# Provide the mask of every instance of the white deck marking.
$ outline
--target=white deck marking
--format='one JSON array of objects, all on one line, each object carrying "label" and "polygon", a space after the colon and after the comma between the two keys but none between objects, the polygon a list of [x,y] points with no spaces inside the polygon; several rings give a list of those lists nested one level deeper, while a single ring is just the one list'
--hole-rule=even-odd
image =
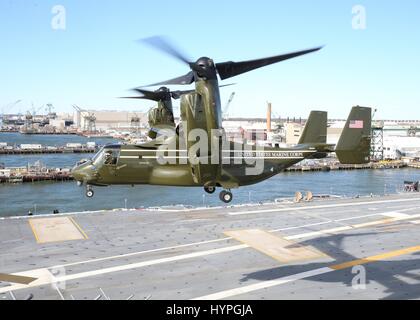
[{"label": "white deck marking", "polygon": [[353,202],[336,204],[326,205],[309,206],[293,207],[281,208],[273,209],[255,210],[251,211],[233,212],[228,212],[227,215],[242,215],[258,213],[271,213],[287,211],[296,211],[316,209],[331,208],[335,208],[351,206],[367,205],[374,204],[392,203],[401,202],[409,202],[420,201],[420,198],[410,199],[406,199],[384,200],[375,201]]},{"label": "white deck marking", "polygon": [[[241,245],[236,245],[186,254],[179,255],[166,258],[162,258],[112,267],[98,269],[56,278],[51,276],[51,280],[45,280],[42,282],[35,281],[29,285],[14,285],[0,288],[0,293],[33,287],[50,283],[54,281],[66,281],[105,274],[110,273],[135,269],[147,266],[194,258],[249,248],[248,245],[243,244]],[[352,230],[370,225],[376,225],[420,218],[420,213],[413,215],[407,215],[407,217],[398,217],[385,219],[362,224],[348,226],[317,231],[284,237],[287,240],[299,239],[309,237],[340,232],[341,231]],[[325,268],[322,268],[281,279],[274,280],[275,285],[301,279],[318,274],[325,273]],[[21,275],[37,277],[38,273],[41,271],[45,273],[51,274],[47,268],[31,270],[14,274]],[[266,282],[253,285],[249,288],[265,288]],[[214,242],[226,240],[230,238],[224,238],[222,239],[210,240]],[[246,290],[246,286],[240,289]],[[128,255],[133,255],[136,253],[132,253]],[[188,244],[183,246],[187,246],[192,244]],[[104,260],[110,258],[102,258]],[[90,262],[86,260],[84,263]],[[267,283],[270,284],[272,280]]]},{"label": "white deck marking", "polygon": [[374,216],[385,215],[380,213],[374,213],[376,214],[371,214],[358,216],[354,217],[338,219],[325,221],[322,222],[309,224],[298,226],[284,228],[274,229],[273,229],[268,232],[274,232],[287,231],[289,230],[300,229],[315,226],[327,224],[336,223],[353,220],[365,218]]},{"label": "white deck marking", "polygon": [[[288,240],[293,240],[310,237],[321,235],[331,234],[340,232],[345,231],[357,229],[381,224],[390,223],[407,220],[415,218],[420,218],[420,214],[415,215],[409,215],[391,218],[382,220],[378,220],[370,222],[353,225],[346,226],[317,231],[300,234],[284,237]],[[385,216],[385,213],[380,214]]]},{"label": "white deck marking", "polygon": [[[39,279],[28,285],[13,285],[1,288],[0,289],[0,293],[4,293],[13,290],[17,290],[51,283],[55,282],[61,282],[100,275],[116,272],[129,270],[159,264],[183,260],[227,252],[243,249],[249,247],[246,245],[237,245],[231,246],[186,254],[163,258],[122,265],[113,267],[104,268],[58,277],[53,277],[49,270],[47,268],[32,270],[14,274],[15,275],[23,275]],[[51,275],[47,277],[43,277],[42,282],[38,275],[41,270],[43,274]]]},{"label": "white deck marking", "polygon": [[227,290],[222,291],[192,299],[193,300],[215,300],[228,298],[250,292],[268,288],[279,285],[323,274],[345,269],[358,265],[387,260],[391,259],[398,256],[414,253],[420,251],[420,246],[416,246],[388,252],[372,256],[345,262],[338,264],[312,270],[288,276],[266,281],[262,281],[258,283],[250,285]]},{"label": "white deck marking", "polygon": [[305,238],[322,235],[336,233],[353,229],[351,226],[342,226],[344,227],[340,227],[323,230],[310,232],[284,237],[288,240],[294,240],[298,239]]},{"label": "white deck marking", "polygon": [[[191,243],[186,244],[153,249],[125,254],[118,255],[101,258],[93,259],[77,262],[65,264],[60,265],[60,267],[66,267],[75,265],[92,263],[97,262],[115,259],[128,257],[150,253],[152,253],[187,247],[219,242],[230,240],[233,238],[229,237],[225,237],[223,238]],[[317,223],[314,223],[297,226],[281,228],[270,230],[271,233],[305,228],[338,222],[342,221],[346,221],[379,215],[382,215],[379,213],[359,216],[342,219],[325,221]]]},{"label": "white deck marking", "polygon": [[65,264],[60,265],[60,267],[66,267],[75,265],[91,263],[109,260],[120,258],[124,258],[132,256],[158,252],[181,248],[186,247],[195,246],[199,245],[212,243],[224,241],[231,239],[232,238],[226,237],[218,239],[217,239],[186,244],[166,247],[142,251],[125,254],[118,255],[101,258],[94,259],[71,263]]},{"label": "white deck marking", "polygon": [[270,230],[269,232],[274,232],[287,231],[292,230],[305,228],[315,226],[323,225],[332,223],[337,222],[334,220],[328,220],[330,221],[325,221],[317,223],[308,224],[299,226],[290,227],[275,229]]},{"label": "white deck marking", "polygon": [[336,271],[328,267],[324,267],[313,270],[308,271],[285,277],[276,279],[276,280],[263,281],[250,285],[227,290],[212,294],[199,297],[191,300],[218,300],[259,290],[299,280],[331,272]]},{"label": "white deck marking", "polygon": [[115,272],[123,271],[133,269],[159,264],[177,261],[194,258],[215,254],[229,252],[246,248],[249,246],[243,245],[236,245],[232,246],[220,248],[186,254],[165,258],[163,258],[135,263],[100,269],[69,275],[57,278],[57,281],[66,281],[99,275]]},{"label": "white deck marking", "polygon": [[409,216],[410,215],[398,212],[387,212],[389,213],[384,213],[383,215],[388,217],[395,218],[405,218]]}]

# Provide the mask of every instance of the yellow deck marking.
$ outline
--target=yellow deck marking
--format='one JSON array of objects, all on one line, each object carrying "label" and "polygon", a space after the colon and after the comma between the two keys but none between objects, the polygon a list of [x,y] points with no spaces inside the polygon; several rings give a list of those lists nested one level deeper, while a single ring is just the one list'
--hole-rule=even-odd
[{"label": "yellow deck marking", "polygon": [[329,267],[332,269],[336,270],[340,270],[358,265],[360,265],[372,262],[383,260],[390,258],[407,254],[420,251],[420,246],[413,246],[415,247],[411,247],[399,250],[389,252],[369,257],[361,259],[351,261],[344,263],[331,266]]},{"label": "yellow deck marking", "polygon": [[17,275],[0,273],[0,282],[7,282],[14,283],[23,284],[27,285],[36,280],[37,280],[37,278],[22,276]]},{"label": "yellow deck marking", "polygon": [[291,263],[300,261],[329,257],[313,247],[301,245],[258,229],[251,229],[249,230],[238,230],[225,232],[226,235],[231,237],[273,258],[274,259],[283,263]]},{"label": "yellow deck marking", "polygon": [[32,223],[32,221],[30,218],[28,221],[31,229],[33,233],[37,243],[40,243],[39,240],[37,233]]},{"label": "yellow deck marking", "polygon": [[81,232],[85,239],[88,239],[88,236],[87,235],[77,222],[71,217],[69,217],[69,218],[79,231]]},{"label": "yellow deck marking", "polygon": [[83,240],[87,239],[87,235],[83,231],[73,219],[68,217],[55,217],[53,218],[38,218],[30,219],[29,222],[35,237],[37,243],[42,243],[57,242],[73,240]]},{"label": "yellow deck marking", "polygon": [[391,219],[386,219],[369,222],[365,223],[357,224],[350,226],[353,228],[362,228],[371,226],[375,226],[381,224],[388,224],[390,223],[399,221],[402,218],[389,218]]},{"label": "yellow deck marking", "polygon": [[376,262],[385,259],[420,251],[420,246],[415,246],[382,254],[369,257],[348,262],[327,267],[323,267],[275,279],[258,282],[247,286],[243,286],[214,293],[207,295],[191,299],[193,300],[216,300],[229,298],[240,295],[289,283],[329,273],[351,267],[356,265],[367,264],[365,263]]}]

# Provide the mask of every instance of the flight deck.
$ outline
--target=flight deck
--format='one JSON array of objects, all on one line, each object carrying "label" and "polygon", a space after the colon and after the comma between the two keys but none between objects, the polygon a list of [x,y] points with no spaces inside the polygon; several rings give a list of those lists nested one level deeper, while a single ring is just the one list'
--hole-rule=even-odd
[{"label": "flight deck", "polygon": [[296,203],[290,200],[273,203],[207,208],[164,207],[133,210],[121,210],[40,216],[0,218],[0,299],[63,299],[137,299],[141,300],[168,299],[359,299],[420,299],[420,198],[419,194],[402,194],[381,197],[326,199]]}]

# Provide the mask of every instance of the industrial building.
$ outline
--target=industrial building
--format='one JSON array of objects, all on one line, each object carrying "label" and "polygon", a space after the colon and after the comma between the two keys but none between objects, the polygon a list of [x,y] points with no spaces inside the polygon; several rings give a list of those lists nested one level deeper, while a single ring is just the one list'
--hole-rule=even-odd
[{"label": "industrial building", "polygon": [[73,117],[74,124],[78,129],[86,131],[95,131],[93,130],[88,130],[89,126],[90,128],[94,127],[98,130],[102,130],[103,131],[111,129],[124,129],[131,128],[135,126],[145,127],[147,123],[147,113],[142,112],[128,111],[97,110],[75,110]]}]

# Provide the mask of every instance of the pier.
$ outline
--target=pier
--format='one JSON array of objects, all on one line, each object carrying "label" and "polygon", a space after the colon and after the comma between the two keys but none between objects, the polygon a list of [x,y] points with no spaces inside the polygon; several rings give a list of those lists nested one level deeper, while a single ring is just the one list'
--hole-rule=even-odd
[{"label": "pier", "polygon": [[27,144],[15,145],[11,146],[6,143],[0,143],[0,155],[17,155],[40,154],[52,154],[75,153],[95,153],[100,146],[98,146],[93,142],[88,142],[87,144],[75,143],[69,143],[63,146],[44,146],[40,144]]},{"label": "pier", "polygon": [[52,181],[69,181],[73,179],[70,168],[49,168],[47,167],[39,161],[38,161],[33,164],[29,164],[25,167],[0,167],[0,183],[25,183],[29,182]]},{"label": "pier", "polygon": [[398,169],[408,167],[416,168],[420,168],[420,163],[414,164],[408,164],[401,161],[391,161],[387,162],[372,162],[368,164],[349,165],[337,163],[335,162],[324,164],[300,165],[295,165],[284,170],[287,172],[298,172],[321,171],[325,171],[350,170],[355,170],[378,169]]},{"label": "pier", "polygon": [[420,169],[420,162],[413,162],[411,163],[410,164],[409,162],[408,167]]},{"label": "pier", "polygon": [[18,155],[39,154],[52,154],[75,153],[93,153],[97,151],[97,149],[95,148],[70,148],[60,147],[58,148],[52,148],[30,149],[21,149],[17,148],[9,149],[0,149],[0,155]]},{"label": "pier", "polygon": [[74,180],[70,173],[64,172],[55,172],[57,173],[39,174],[31,174],[6,177],[4,176],[0,176],[0,183],[26,183],[31,182],[52,181],[56,182],[63,181],[70,181]]}]

